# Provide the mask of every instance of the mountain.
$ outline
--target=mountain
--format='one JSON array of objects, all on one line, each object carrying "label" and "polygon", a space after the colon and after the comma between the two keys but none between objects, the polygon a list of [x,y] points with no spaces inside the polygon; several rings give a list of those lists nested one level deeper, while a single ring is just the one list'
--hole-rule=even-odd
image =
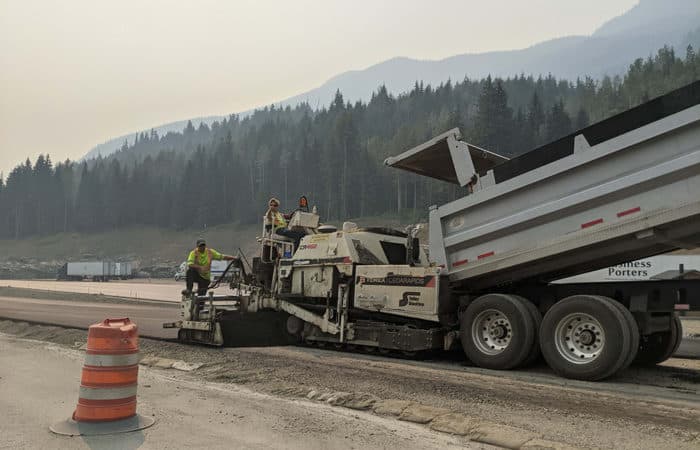
[{"label": "mountain", "polygon": [[700,42],[700,0],[642,0],[637,5],[624,14],[605,23],[590,36],[571,36],[549,40],[524,49],[452,56],[441,60],[429,61],[406,58],[395,58],[372,66],[363,70],[345,72],[329,80],[320,87],[280,102],[281,107],[306,102],[312,106],[329,104],[338,89],[347,100],[368,100],[379,84],[385,84],[389,92],[396,94],[410,90],[418,79],[427,84],[437,85],[449,79],[480,78],[490,75],[504,77],[520,74],[546,75],[551,73],[555,77],[574,80],[578,77],[588,75],[595,78],[623,73],[634,58],[649,56],[665,45],[670,45],[683,52],[688,44]]},{"label": "mountain", "polygon": [[695,0],[675,0],[671,1],[649,0],[641,0],[638,4],[624,14],[610,20],[604,24],[595,32],[593,36],[609,36],[622,33],[637,34],[664,32],[675,27],[678,31],[689,30],[698,27],[698,13],[700,9],[700,4]]},{"label": "mountain", "polygon": [[[123,146],[125,140],[129,145],[133,145],[136,135],[143,132],[150,133],[150,129],[143,130],[111,139],[92,148],[81,160],[87,160],[96,158],[100,156],[107,156]],[[152,128],[161,136],[165,135],[170,132],[182,132],[187,124],[188,120],[182,120],[154,127]],[[203,123],[209,126],[214,122],[223,120],[224,116],[209,116],[197,118],[189,119],[196,129]]]},{"label": "mountain", "polygon": [[[450,79],[479,78],[489,75],[504,77],[520,74],[551,74],[558,78],[571,79],[587,75],[595,78],[623,73],[635,58],[650,55],[665,45],[671,45],[681,52],[691,43],[697,49],[700,45],[700,0],[641,0],[638,4],[625,13],[606,22],[590,36],[570,36],[553,39],[523,49],[458,55],[439,60],[419,60],[403,57],[394,58],[363,69],[345,72],[332,78],[319,87],[279,102],[280,106],[294,106],[304,101],[314,108],[329,105],[338,89],[347,101],[368,100],[379,85],[384,84],[390,93],[397,94],[410,90],[418,79],[426,84],[437,85]],[[120,147],[125,139],[133,143],[134,133],[97,145],[86,154],[85,159],[108,155]],[[170,131],[182,131],[187,120],[154,127],[160,136]],[[191,120],[196,128],[201,121],[209,125],[222,117],[213,116]],[[245,116],[253,111],[241,112]]]}]

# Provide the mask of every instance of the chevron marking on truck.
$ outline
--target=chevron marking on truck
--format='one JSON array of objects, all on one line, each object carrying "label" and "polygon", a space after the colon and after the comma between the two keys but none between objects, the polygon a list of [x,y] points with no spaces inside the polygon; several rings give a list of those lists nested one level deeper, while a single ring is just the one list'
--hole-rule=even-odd
[{"label": "chevron marking on truck", "polygon": [[617,217],[619,218],[632,214],[642,211],[640,207],[636,207],[628,210],[617,213]]}]

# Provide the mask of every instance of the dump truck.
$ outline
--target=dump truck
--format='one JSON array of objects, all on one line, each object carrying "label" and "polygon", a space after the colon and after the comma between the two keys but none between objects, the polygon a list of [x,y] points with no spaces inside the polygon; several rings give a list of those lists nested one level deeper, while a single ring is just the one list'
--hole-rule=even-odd
[{"label": "dump truck", "polygon": [[285,314],[284,328],[290,339],[312,345],[406,355],[460,348],[477,367],[504,370],[527,366],[541,357],[560,376],[584,380],[602,380],[634,363],[656,364],[672,356],[683,335],[677,311],[699,307],[700,285],[695,279],[558,284],[551,281],[683,248],[700,246],[700,81],[512,159],[463,141],[458,129],[451,130],[385,161],[385,165],[454,184],[468,192],[464,197],[429,209],[429,252],[417,238],[415,228],[407,233],[387,228],[366,228],[346,221],[341,228],[321,224],[319,216],[303,208],[294,212],[289,227],[307,232],[298,247],[266,225],[261,229],[260,253],[249,268],[239,259],[229,267],[234,273],[230,295],[182,296],[181,319],[163,326],[178,328],[181,341],[224,345],[231,318],[272,311]]}]

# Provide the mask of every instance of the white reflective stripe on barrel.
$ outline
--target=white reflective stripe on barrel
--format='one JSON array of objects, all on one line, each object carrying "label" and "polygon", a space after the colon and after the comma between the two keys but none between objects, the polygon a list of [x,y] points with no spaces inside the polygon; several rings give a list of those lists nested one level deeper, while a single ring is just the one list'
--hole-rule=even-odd
[{"label": "white reflective stripe on barrel", "polygon": [[81,399],[94,400],[110,400],[121,399],[135,396],[137,392],[137,385],[135,384],[130,386],[111,388],[93,388],[80,385],[79,396]]},{"label": "white reflective stripe on barrel", "polygon": [[129,366],[139,364],[139,353],[131,353],[133,354],[117,355],[109,355],[87,354],[85,356],[85,365],[90,366],[106,367],[119,366]]}]

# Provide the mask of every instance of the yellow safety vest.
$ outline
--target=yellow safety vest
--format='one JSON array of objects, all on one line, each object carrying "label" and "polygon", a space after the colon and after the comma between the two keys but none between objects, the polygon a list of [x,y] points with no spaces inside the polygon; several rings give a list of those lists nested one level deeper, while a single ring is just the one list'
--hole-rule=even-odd
[{"label": "yellow safety vest", "polygon": [[[223,259],[223,255],[213,249],[207,248],[205,253],[200,253],[197,248],[196,248],[189,253],[187,262],[189,267],[190,264],[195,264],[206,267],[210,265],[213,259],[219,260]],[[210,271],[205,272],[200,272],[200,275],[205,279],[210,279]]]},{"label": "yellow safety vest", "polygon": [[273,213],[273,223],[275,228],[283,228],[287,226],[287,223],[282,214],[278,211]]}]

